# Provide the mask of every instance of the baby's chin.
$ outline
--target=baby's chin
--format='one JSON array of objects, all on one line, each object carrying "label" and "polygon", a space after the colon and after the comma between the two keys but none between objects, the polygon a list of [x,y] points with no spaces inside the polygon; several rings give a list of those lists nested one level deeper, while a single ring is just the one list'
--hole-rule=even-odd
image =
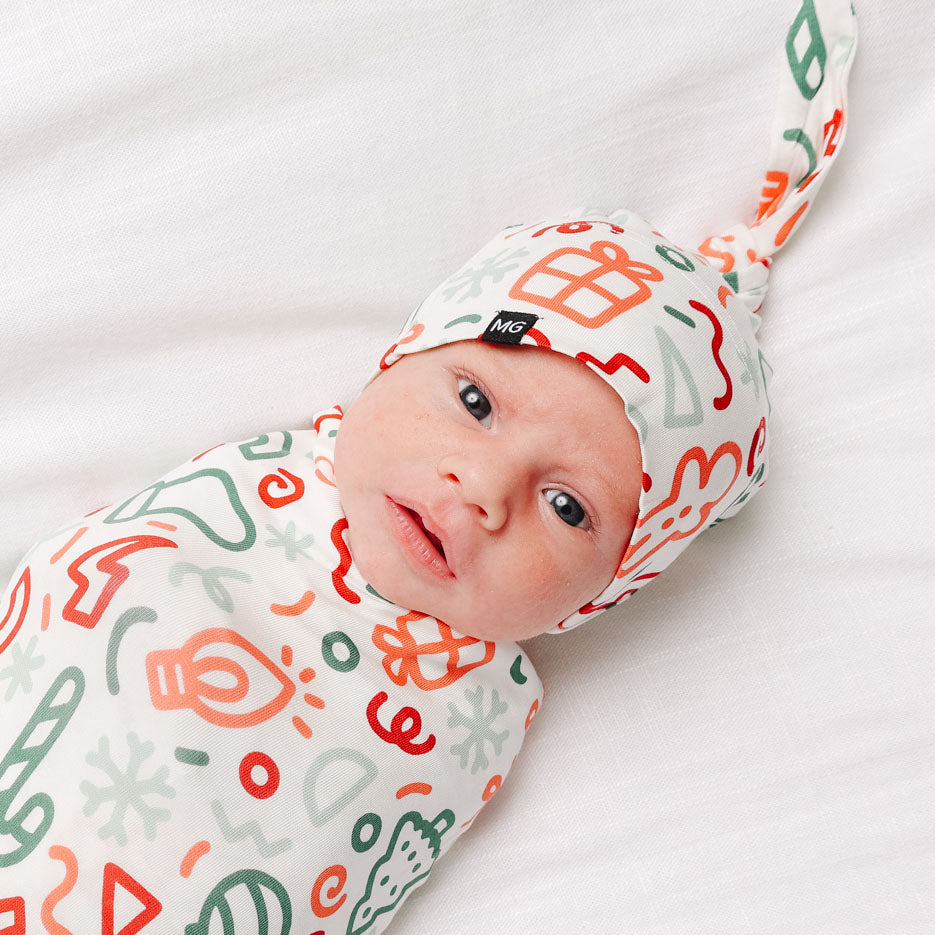
[{"label": "baby's chin", "polygon": [[495,615],[482,611],[465,615],[439,608],[413,607],[412,609],[432,617],[446,624],[457,634],[485,641],[504,642],[516,642],[526,640],[552,629],[562,618],[557,618],[552,622],[551,617],[543,614],[530,619],[528,614],[501,612]]},{"label": "baby's chin", "polygon": [[[456,634],[486,641],[513,642],[529,639],[550,630],[575,609],[576,605],[565,608],[531,606],[529,596],[511,602],[505,598],[456,595],[450,595],[451,599],[428,592],[423,584],[414,581],[401,574],[397,566],[384,564],[379,558],[381,550],[354,549],[354,538],[350,535],[350,549],[361,575],[380,596],[402,608],[424,614],[448,625]],[[510,594],[519,597],[514,588],[509,588]]]},{"label": "baby's chin", "polygon": [[500,625],[496,622],[478,626],[476,619],[465,621],[450,620],[441,615],[435,618],[447,624],[456,635],[470,637],[481,641],[504,642],[516,642],[532,638],[547,629],[551,629],[551,626],[540,629],[517,628],[515,624],[505,623]]}]

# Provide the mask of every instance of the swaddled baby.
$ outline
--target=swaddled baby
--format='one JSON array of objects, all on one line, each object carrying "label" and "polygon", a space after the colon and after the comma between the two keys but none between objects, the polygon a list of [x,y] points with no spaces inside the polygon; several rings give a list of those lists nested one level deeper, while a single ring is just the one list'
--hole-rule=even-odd
[{"label": "swaddled baby", "polygon": [[7,931],[246,933],[378,933],[502,785],[542,701],[542,686],[517,640],[573,628],[629,596],[663,570],[703,530],[734,514],[764,482],[770,438],[769,369],[754,339],[771,256],[799,223],[844,137],[845,83],[857,30],[847,3],[805,0],[786,37],[787,70],[767,179],[756,220],[690,251],[676,246],[631,212],[579,215],[506,228],[418,307],[356,401],[318,414],[310,428],[210,447],[141,492],[93,512],[45,537],[23,558],[0,605],[0,664],[9,675],[0,736],[0,917]]}]

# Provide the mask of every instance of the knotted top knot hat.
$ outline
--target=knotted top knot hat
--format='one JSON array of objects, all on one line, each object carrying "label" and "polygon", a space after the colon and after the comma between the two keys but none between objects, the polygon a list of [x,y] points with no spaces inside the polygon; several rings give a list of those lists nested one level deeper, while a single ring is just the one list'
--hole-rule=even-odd
[{"label": "knotted top knot hat", "polygon": [[785,58],[765,180],[754,220],[707,239],[695,250],[677,246],[641,217],[624,210],[604,216],[589,212],[507,227],[432,292],[414,312],[380,363],[380,371],[406,355],[461,340],[537,345],[582,360],[617,391],[639,436],[644,471],[637,523],[615,575],[600,594],[548,632],[565,632],[624,599],[661,573],[702,531],[735,514],[765,482],[770,444],[769,366],[755,340],[772,257],[801,223],[842,144],[846,125],[846,83],[857,42],[856,18],[849,0],[804,0],[784,37]]}]

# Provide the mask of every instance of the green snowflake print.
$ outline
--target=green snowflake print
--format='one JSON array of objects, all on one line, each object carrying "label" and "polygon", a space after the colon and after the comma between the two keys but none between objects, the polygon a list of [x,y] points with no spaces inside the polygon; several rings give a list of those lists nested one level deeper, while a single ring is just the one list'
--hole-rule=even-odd
[{"label": "green snowflake print", "polygon": [[454,275],[442,290],[445,301],[450,300],[462,287],[467,290],[457,299],[459,303],[466,299],[479,296],[483,290],[484,280],[488,278],[494,283],[499,282],[507,273],[517,268],[520,263],[510,262],[526,255],[530,252],[524,248],[518,248],[510,252],[505,249],[490,257],[484,258],[478,268],[467,268]]},{"label": "green snowflake print", "polygon": [[460,756],[460,765],[463,770],[466,766],[473,747],[474,757],[471,767],[472,776],[480,769],[487,768],[489,764],[486,753],[486,743],[490,744],[498,756],[501,752],[503,744],[510,734],[508,730],[499,733],[493,732],[492,725],[499,716],[507,711],[508,705],[500,700],[497,690],[492,688],[490,705],[485,713],[484,709],[483,695],[483,686],[479,685],[473,694],[469,691],[465,691],[464,696],[473,709],[465,712],[458,709],[454,704],[449,702],[449,712],[448,727],[467,728],[468,736],[461,742],[450,747],[450,753]]},{"label": "green snowflake print", "polygon": [[280,532],[271,525],[267,524],[266,528],[274,538],[265,542],[266,546],[273,548],[284,548],[285,558],[291,562],[295,562],[298,554],[306,558],[311,557],[303,550],[314,543],[314,537],[310,534],[304,536],[300,539],[296,539],[297,532],[294,522],[289,521],[284,532]]},{"label": "green snowflake print", "polygon": [[18,688],[22,688],[23,694],[29,694],[33,686],[31,672],[41,668],[45,660],[43,656],[34,657],[33,654],[38,640],[38,636],[32,636],[24,651],[18,643],[14,643],[10,648],[10,655],[11,665],[0,671],[0,682],[9,678],[10,682],[3,700],[9,701],[13,698]]},{"label": "green snowflake print", "polygon": [[140,778],[139,774],[142,763],[154,753],[155,745],[151,742],[141,742],[134,732],[127,734],[129,757],[124,772],[110,757],[109,739],[105,736],[100,737],[97,751],[90,751],[86,757],[87,763],[103,771],[113,783],[109,786],[99,787],[86,780],[81,782],[80,790],[88,798],[83,810],[84,815],[91,816],[105,802],[114,802],[109,821],[97,831],[101,839],[112,837],[122,846],[127,844],[128,837],[123,820],[131,806],[138,814],[143,823],[145,836],[148,841],[155,840],[157,822],[170,820],[170,810],[146,804],[145,796],[174,797],[175,791],[165,783],[169,768],[163,765],[149,778]]}]

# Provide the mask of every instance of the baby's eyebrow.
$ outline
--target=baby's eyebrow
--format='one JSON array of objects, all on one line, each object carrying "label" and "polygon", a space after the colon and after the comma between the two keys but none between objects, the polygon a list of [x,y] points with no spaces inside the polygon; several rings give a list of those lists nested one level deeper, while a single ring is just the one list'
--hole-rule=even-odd
[{"label": "baby's eyebrow", "polygon": [[483,387],[479,387],[496,406],[497,412],[509,416],[514,416],[522,411],[522,400],[515,400],[508,371],[499,370],[491,367],[483,368],[479,366],[467,366],[467,371],[476,374],[478,379],[484,383]]},{"label": "baby's eyebrow", "polygon": [[617,498],[617,487],[615,483],[616,475],[612,473],[605,461],[595,468],[590,458],[585,463],[575,458],[560,458],[555,464],[556,469],[567,476],[570,482],[576,483],[582,493],[589,495],[589,499],[596,501],[594,506],[598,507]]},{"label": "baby's eyebrow", "polygon": [[602,471],[592,475],[594,478],[600,491],[601,502],[606,503],[612,502],[619,497],[616,486],[613,481],[607,478]]}]

